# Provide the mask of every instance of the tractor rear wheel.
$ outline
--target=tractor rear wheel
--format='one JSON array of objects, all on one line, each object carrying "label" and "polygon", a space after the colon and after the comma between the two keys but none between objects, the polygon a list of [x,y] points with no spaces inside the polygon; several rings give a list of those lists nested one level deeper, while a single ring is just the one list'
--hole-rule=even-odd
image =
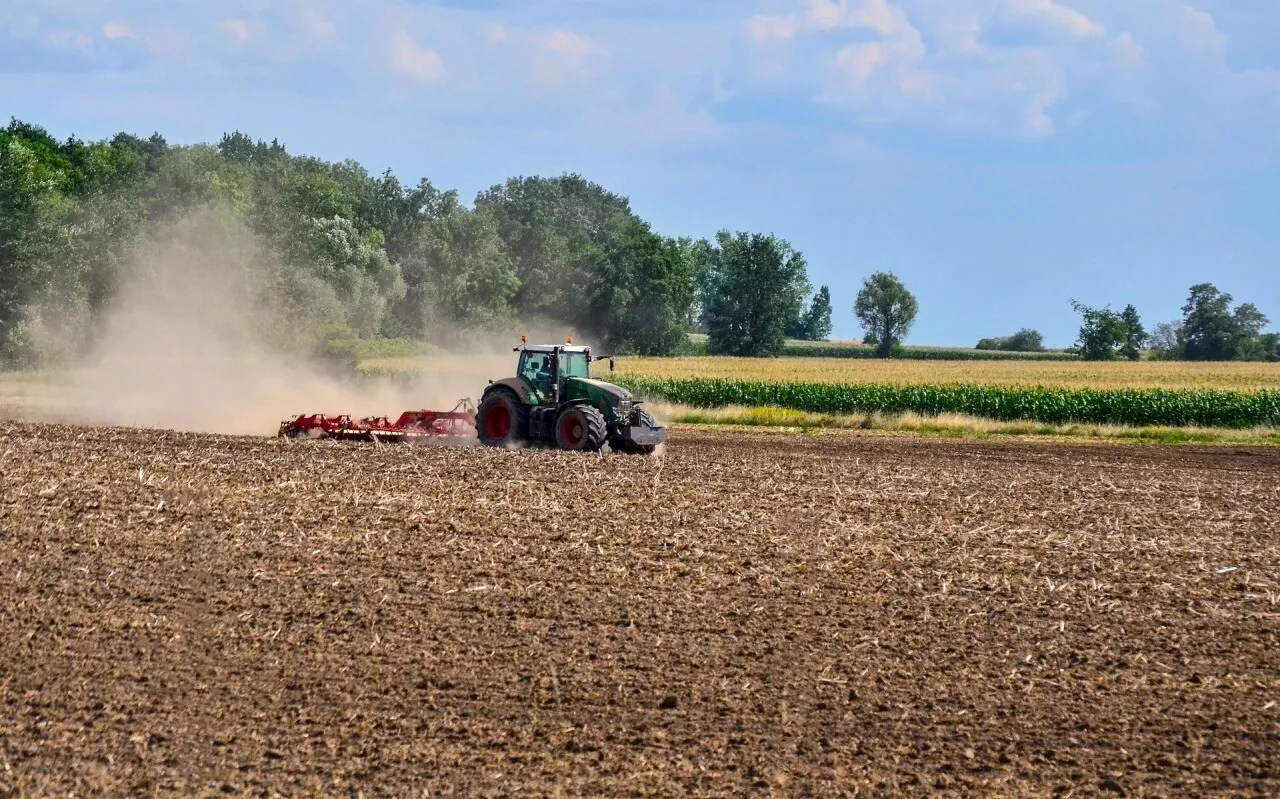
[{"label": "tractor rear wheel", "polygon": [[483,399],[476,414],[476,425],[477,437],[483,445],[494,447],[514,447],[524,445],[527,435],[529,410],[516,395],[508,390],[495,390]]},{"label": "tractor rear wheel", "polygon": [[[626,454],[651,455],[656,449],[656,445],[641,445],[620,437],[608,441],[612,450]],[[654,427],[658,426],[655,418],[645,410],[641,409],[636,411],[630,422],[635,426]]]},{"label": "tractor rear wheel", "polygon": [[606,434],[606,424],[603,414],[595,408],[588,405],[575,405],[563,410],[556,419],[555,428],[556,442],[559,448],[572,451],[599,451],[605,442]]}]

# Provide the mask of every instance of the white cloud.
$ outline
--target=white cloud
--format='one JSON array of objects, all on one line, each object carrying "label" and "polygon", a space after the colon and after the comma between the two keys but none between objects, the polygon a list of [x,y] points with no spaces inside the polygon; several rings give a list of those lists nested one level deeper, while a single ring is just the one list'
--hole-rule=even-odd
[{"label": "white cloud", "polygon": [[897,76],[894,85],[918,95],[927,93],[924,89],[930,82],[925,75],[913,74],[925,54],[923,38],[902,9],[886,0],[808,0],[802,9],[787,15],[751,17],[746,23],[748,35],[756,42],[791,39],[802,33],[828,32],[843,29],[870,31],[880,37],[879,41],[860,41],[847,44],[836,53],[833,62],[844,90],[862,90],[878,72],[890,72]]},{"label": "white cloud", "polygon": [[655,144],[661,145],[684,144],[714,138],[720,134],[720,127],[712,116],[705,111],[692,109],[671,87],[659,86],[647,103],[632,103],[624,96],[618,96],[613,103],[595,105],[584,114],[583,121],[588,130],[606,140],[613,142]]},{"label": "white cloud", "polygon": [[922,70],[915,71],[904,71],[897,76],[896,85],[897,90],[906,98],[912,100],[927,100],[933,98],[938,87],[942,82],[939,76]]},{"label": "white cloud", "polygon": [[1179,27],[1184,45],[1190,49],[1205,51],[1220,54],[1224,53],[1227,45],[1227,37],[1219,31],[1215,20],[1210,14],[1187,5],[1182,8],[1179,20]]},{"label": "white cloud", "polygon": [[[834,21],[838,26],[872,31],[880,36],[879,41],[850,43],[837,52],[834,63],[846,89],[856,91],[865,89],[877,73],[885,73],[887,79],[879,83],[878,91],[924,100],[930,93],[934,78],[921,69],[926,53],[923,37],[899,7],[889,5],[885,0],[870,0],[856,6],[824,0],[814,0],[810,7],[811,15],[817,9],[824,24]],[[840,14],[838,19],[831,9],[835,5]]]},{"label": "white cloud", "polygon": [[47,41],[55,47],[61,49],[88,49],[92,44],[92,38],[83,32],[75,31],[58,31],[50,34],[46,37]]},{"label": "white cloud", "polygon": [[844,13],[844,3],[833,0],[811,0],[808,15],[809,19],[823,29],[830,29],[839,26]]},{"label": "white cloud", "polygon": [[589,74],[588,57],[607,55],[606,51],[588,38],[563,29],[556,29],[543,33],[534,34],[531,40],[537,52],[532,61],[530,75],[535,83],[550,85],[562,84],[571,78],[584,78]]},{"label": "white cloud", "polygon": [[137,37],[132,28],[128,24],[112,21],[104,24],[102,29],[102,33],[104,37],[110,40],[125,39],[136,39]]},{"label": "white cloud", "polygon": [[[1106,25],[1074,7],[1076,0],[822,0],[792,0],[792,13],[747,20],[747,34],[757,41],[822,33],[826,41],[849,30],[848,38],[830,49],[816,40],[811,50],[793,46],[789,51],[793,64],[825,63],[830,79],[816,97],[821,102],[852,107],[865,119],[941,122],[977,131],[1047,138],[1057,131],[1053,110],[1067,93],[1067,80],[1078,64],[1082,70],[1115,69],[1118,62],[1136,66],[1144,51],[1132,34],[1125,33],[1108,40]],[[1052,34],[1035,44],[986,40],[983,33],[1004,21]],[[1101,40],[1101,48],[1089,43]]]},{"label": "white cloud", "polygon": [[436,83],[445,79],[446,73],[442,59],[436,52],[420,47],[412,37],[405,33],[399,33],[392,39],[390,55],[392,66],[395,72],[406,75],[424,84]]},{"label": "white cloud", "polygon": [[847,0],[810,0],[807,16],[807,20],[810,25],[822,30],[830,30],[842,27],[863,28],[875,31],[884,36],[889,36],[898,31],[905,20],[905,16],[899,8],[891,6],[887,0],[865,0],[852,4]]},{"label": "white cloud", "polygon": [[855,25],[865,27],[875,31],[885,36],[889,36],[899,32],[905,27],[910,27],[906,20],[905,14],[898,8],[890,6],[886,0],[869,0],[862,8],[854,14],[853,21]]},{"label": "white cloud", "polygon": [[659,141],[685,140],[713,136],[718,133],[718,125],[708,112],[700,110],[692,110],[669,88],[664,86],[657,90],[653,100],[643,114],[647,121],[646,132],[650,138]]},{"label": "white cloud", "polygon": [[1262,99],[1264,104],[1269,102],[1273,113],[1280,114],[1280,68],[1247,69],[1239,73],[1239,81],[1249,96]]},{"label": "white cloud", "polygon": [[241,19],[232,19],[217,23],[214,28],[215,32],[224,37],[238,43],[244,43],[248,41],[250,37],[249,24],[247,20]]},{"label": "white cloud", "polygon": [[[753,0],[737,13],[727,4],[712,4],[695,14],[648,13],[641,23],[612,3],[588,3],[578,12],[529,15],[520,4],[496,4],[481,12],[434,0],[372,0],[358,7],[333,0],[230,0],[222,4],[160,4],[145,18],[127,11],[139,0],[36,0],[41,11],[57,4],[63,11],[33,22],[25,36],[41,46],[75,54],[75,63],[120,62],[119,48],[101,47],[105,40],[138,40],[151,52],[144,68],[169,75],[233,75],[268,64],[273,81],[315,80],[317,72],[366,84],[392,71],[422,84],[446,83],[432,97],[457,109],[530,107],[560,125],[600,107],[600,125],[651,127],[653,140],[677,141],[706,136],[720,128],[705,110],[733,96],[735,119],[754,120],[776,112],[775,104],[818,100],[829,114],[853,124],[909,125],[980,136],[1045,137],[1069,133],[1073,125],[1136,127],[1192,118],[1206,130],[1248,119],[1273,124],[1280,116],[1280,61],[1265,49],[1280,17],[1226,15],[1225,0],[1142,0],[1133,6],[1106,0]],[[1219,20],[1195,6],[1220,11]]]},{"label": "white cloud", "polygon": [[1131,33],[1123,32],[1114,39],[1112,45],[1115,51],[1119,63],[1126,67],[1136,67],[1142,63],[1146,48],[1139,44]]},{"label": "white cloud", "polygon": [[1049,26],[1079,38],[1098,38],[1106,33],[1105,27],[1079,11],[1053,0],[1006,0],[1011,11],[1021,16],[1037,20]]},{"label": "white cloud", "polygon": [[297,18],[298,26],[305,35],[314,39],[326,39],[334,36],[336,32],[336,26],[329,18],[316,9],[307,8],[300,11]]},{"label": "white cloud", "polygon": [[1055,82],[1050,82],[1033,91],[1028,98],[1027,131],[1032,137],[1045,138],[1052,136],[1055,132],[1056,126],[1048,111],[1061,98],[1063,91],[1062,86]]},{"label": "white cloud", "polygon": [[901,31],[907,19],[903,11],[886,0],[808,0],[805,10],[781,15],[756,15],[746,20],[745,25],[749,37],[758,44],[774,40],[788,40],[803,32],[828,31],[843,28],[860,28],[874,31],[883,36],[889,36]]},{"label": "white cloud", "polygon": [[581,56],[604,53],[602,49],[586,38],[567,30],[556,29],[540,37],[537,43],[540,49],[557,54],[571,56]]},{"label": "white cloud", "polygon": [[486,27],[485,32],[485,41],[491,44],[502,44],[510,40],[510,34],[506,28],[497,24],[491,24]]},{"label": "white cloud", "polygon": [[746,20],[745,26],[749,36],[755,43],[762,43],[778,39],[785,40],[793,38],[796,34],[798,26],[795,19],[790,16],[779,16],[757,15]]},{"label": "white cloud", "polygon": [[874,72],[885,60],[885,52],[879,44],[872,42],[847,45],[838,52],[835,61],[837,66],[847,74],[850,89],[859,89],[864,85]]}]

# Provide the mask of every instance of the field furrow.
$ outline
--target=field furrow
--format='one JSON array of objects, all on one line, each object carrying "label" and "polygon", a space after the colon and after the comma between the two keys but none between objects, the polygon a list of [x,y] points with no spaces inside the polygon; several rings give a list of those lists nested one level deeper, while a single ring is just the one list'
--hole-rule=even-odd
[{"label": "field furrow", "polygon": [[388,447],[3,422],[0,433],[0,793],[435,792],[446,794],[872,794],[1266,796],[1280,792],[1275,746],[1280,730],[1280,454],[1275,448],[1071,447],[676,429],[665,455],[652,459],[474,448]]}]

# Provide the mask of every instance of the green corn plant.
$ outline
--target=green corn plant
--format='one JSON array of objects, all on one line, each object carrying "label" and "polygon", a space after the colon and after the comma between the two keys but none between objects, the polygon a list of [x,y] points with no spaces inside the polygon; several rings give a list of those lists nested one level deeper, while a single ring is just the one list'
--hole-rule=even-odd
[{"label": "green corn plant", "polygon": [[1223,390],[1091,389],[954,384],[911,385],[774,382],[692,378],[678,379],[627,376],[617,381],[640,395],[696,407],[711,408],[729,405],[772,406],[808,412],[838,414],[913,412],[926,415],[955,413],[1003,421],[1025,420],[1047,423],[1079,423],[1145,426],[1245,428],[1280,424],[1280,391],[1235,392]]}]

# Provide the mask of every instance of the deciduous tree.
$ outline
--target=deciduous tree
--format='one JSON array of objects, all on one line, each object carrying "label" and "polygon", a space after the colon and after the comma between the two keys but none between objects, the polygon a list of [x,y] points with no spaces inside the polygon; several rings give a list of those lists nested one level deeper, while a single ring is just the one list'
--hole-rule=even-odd
[{"label": "deciduous tree", "polygon": [[823,341],[829,339],[832,328],[832,307],[829,288],[823,284],[787,330],[790,338],[806,341]]},{"label": "deciduous tree", "polygon": [[784,346],[788,325],[798,316],[803,299],[809,290],[805,259],[787,242],[770,235],[720,232],[708,254],[708,268],[704,293],[704,313],[708,334],[708,351],[714,354],[753,356],[771,356],[779,354]]},{"label": "deciduous tree", "polygon": [[1122,356],[1132,361],[1140,360],[1142,349],[1149,336],[1143,327],[1138,313],[1134,305],[1128,304],[1121,314],[1121,320],[1125,326],[1125,340],[1119,352]]},{"label": "deciduous tree", "polygon": [[1187,303],[1183,306],[1183,357],[1189,360],[1230,360],[1235,358],[1256,356],[1257,347],[1252,345],[1269,321],[1252,303],[1241,304],[1233,312],[1231,308],[1232,296],[1221,291],[1208,282],[1191,286]]},{"label": "deciduous tree", "polygon": [[1082,322],[1077,343],[1083,360],[1116,360],[1128,338],[1128,327],[1121,315],[1108,308],[1094,308],[1072,300],[1072,308],[1081,314]]},{"label": "deciduous tree", "polygon": [[1011,351],[1016,352],[1039,352],[1044,350],[1042,334],[1033,329],[1023,328],[1011,336],[981,339],[975,347],[980,350]]},{"label": "deciduous tree", "polygon": [[864,329],[866,342],[875,345],[877,357],[888,357],[896,346],[907,337],[918,312],[918,304],[916,299],[892,272],[877,272],[866,279],[856,299],[854,313]]}]

